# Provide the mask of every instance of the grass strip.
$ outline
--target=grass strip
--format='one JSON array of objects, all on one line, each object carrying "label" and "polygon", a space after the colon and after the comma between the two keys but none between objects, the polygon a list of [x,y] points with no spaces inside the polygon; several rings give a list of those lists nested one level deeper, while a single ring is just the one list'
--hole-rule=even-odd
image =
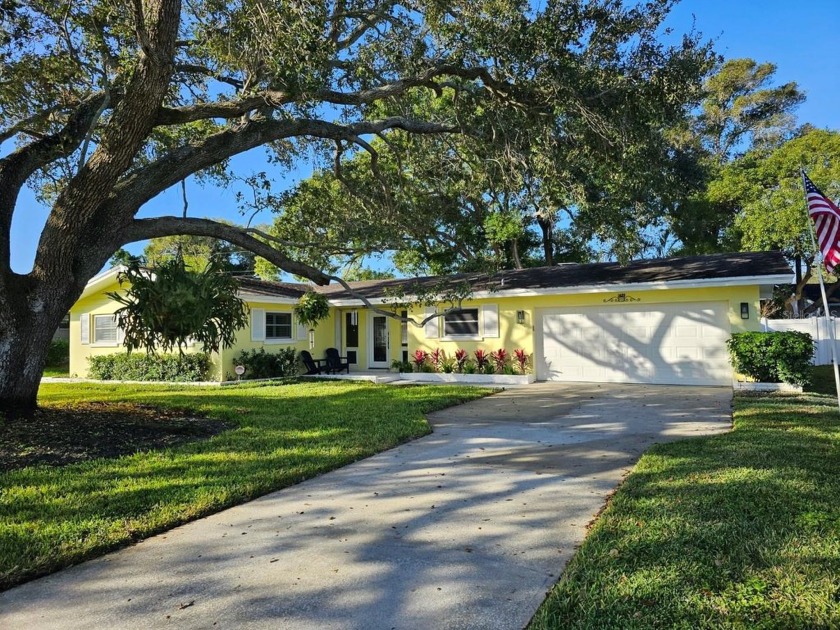
[{"label": "grass strip", "polygon": [[833,396],[808,393],[801,395],[739,395],[735,397],[734,430],[729,434],[693,439],[657,446],[644,455],[595,523],[585,541],[530,624],[530,629],[564,628],[840,628],[840,419]]},{"label": "grass strip", "polygon": [[231,424],[234,428],[204,441],[110,459],[102,458],[62,467],[34,466],[0,473],[0,589],[61,568],[358,460],[431,432],[424,414],[486,395],[487,389],[451,386],[388,387],[362,383],[317,381],[280,386],[245,386],[222,388],[72,384],[43,384],[40,394],[41,405],[68,406],[90,402],[129,402],[190,411]]}]

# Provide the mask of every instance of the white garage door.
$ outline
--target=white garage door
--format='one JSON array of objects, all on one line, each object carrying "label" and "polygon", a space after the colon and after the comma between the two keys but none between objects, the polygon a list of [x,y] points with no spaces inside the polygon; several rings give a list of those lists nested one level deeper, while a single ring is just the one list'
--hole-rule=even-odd
[{"label": "white garage door", "polygon": [[628,305],[565,309],[546,309],[541,312],[542,321],[536,349],[538,379],[554,381],[618,382],[669,384],[726,385],[731,383],[732,373],[725,344],[730,332],[726,303],[707,302],[648,306]]}]

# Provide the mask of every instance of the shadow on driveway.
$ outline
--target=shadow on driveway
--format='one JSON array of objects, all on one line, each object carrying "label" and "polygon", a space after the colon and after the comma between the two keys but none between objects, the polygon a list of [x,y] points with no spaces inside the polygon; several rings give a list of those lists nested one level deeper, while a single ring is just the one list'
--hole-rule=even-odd
[{"label": "shadow on driveway", "polygon": [[440,628],[513,629],[525,626],[586,533],[586,526],[639,455],[654,442],[727,431],[731,425],[731,389],[631,385],[535,384],[430,415],[434,434],[349,466],[167,532],[133,546],[0,594],[0,628],[206,628],[381,629]]}]

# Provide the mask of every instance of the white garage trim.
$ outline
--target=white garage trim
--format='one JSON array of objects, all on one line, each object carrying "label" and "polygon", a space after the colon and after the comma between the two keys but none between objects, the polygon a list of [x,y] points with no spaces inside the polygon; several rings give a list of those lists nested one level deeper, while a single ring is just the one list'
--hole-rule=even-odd
[{"label": "white garage trim", "polygon": [[701,385],[731,385],[732,371],[725,343],[731,332],[727,302],[682,303],[537,309],[535,332],[535,359],[538,379],[556,381],[611,382]]}]

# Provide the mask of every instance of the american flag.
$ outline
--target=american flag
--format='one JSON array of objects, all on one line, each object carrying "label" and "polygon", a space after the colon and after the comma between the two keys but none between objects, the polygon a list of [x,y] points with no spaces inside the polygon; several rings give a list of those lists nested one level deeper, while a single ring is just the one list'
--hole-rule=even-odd
[{"label": "american flag", "polygon": [[840,263],[840,209],[825,196],[803,172],[802,174],[809,214],[814,222],[817,241],[823,256],[825,267],[829,272],[833,272],[835,267]]}]

